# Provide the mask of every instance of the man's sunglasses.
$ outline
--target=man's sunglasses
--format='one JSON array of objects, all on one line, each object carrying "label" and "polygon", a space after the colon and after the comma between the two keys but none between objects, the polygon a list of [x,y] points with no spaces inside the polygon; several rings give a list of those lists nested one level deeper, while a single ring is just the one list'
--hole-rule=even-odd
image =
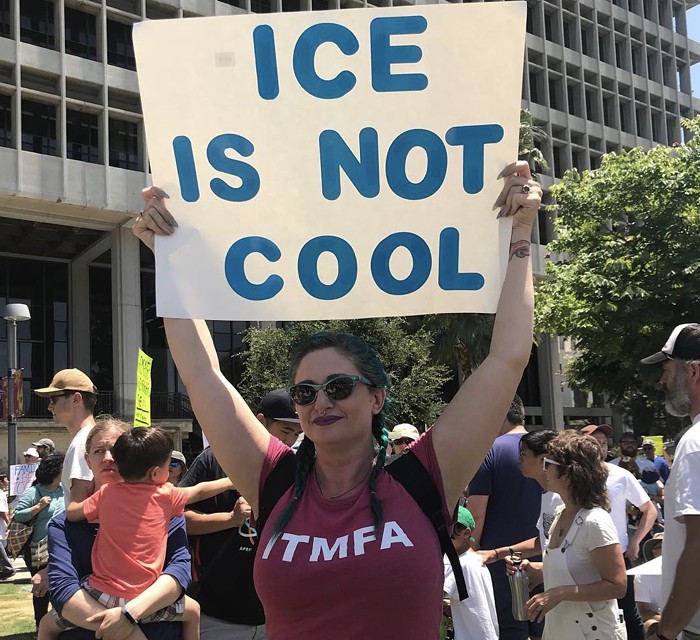
[{"label": "man's sunglasses", "polygon": [[172,468],[178,468],[184,465],[183,464],[181,461],[177,460],[171,460],[169,464],[169,467]]},{"label": "man's sunglasses", "polygon": [[370,386],[374,386],[370,380],[362,376],[340,375],[320,384],[306,383],[301,383],[291,386],[289,390],[290,397],[295,404],[304,406],[312,404],[316,399],[318,391],[323,390],[327,397],[332,400],[342,400],[348,398],[352,393],[357,382]]},{"label": "man's sunglasses", "polygon": [[392,441],[392,445],[409,445],[413,443],[413,440],[409,438],[400,438]]},{"label": "man's sunglasses", "polygon": [[546,457],[544,457],[543,460],[543,465],[541,469],[546,470],[550,464],[558,466],[565,466],[561,463]]},{"label": "man's sunglasses", "polygon": [[67,390],[60,393],[49,396],[48,403],[49,405],[53,404],[60,398],[75,394],[77,392],[73,391]]}]

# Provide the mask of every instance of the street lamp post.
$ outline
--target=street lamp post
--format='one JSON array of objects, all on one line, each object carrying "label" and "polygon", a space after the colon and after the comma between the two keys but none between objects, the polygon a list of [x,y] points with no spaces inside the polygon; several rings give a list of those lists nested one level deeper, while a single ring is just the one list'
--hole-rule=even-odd
[{"label": "street lamp post", "polygon": [[25,321],[31,318],[28,306],[24,304],[14,303],[6,305],[4,317],[7,323],[8,367],[7,399],[8,451],[8,465],[16,464],[17,428],[17,423],[15,413],[15,393],[14,374],[18,367],[17,322]]}]

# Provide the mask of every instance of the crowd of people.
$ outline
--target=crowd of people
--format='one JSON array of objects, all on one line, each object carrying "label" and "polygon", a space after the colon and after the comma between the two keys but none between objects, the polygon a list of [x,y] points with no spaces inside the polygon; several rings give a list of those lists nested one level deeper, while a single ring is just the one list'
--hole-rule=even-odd
[{"label": "crowd of people", "polygon": [[[679,325],[661,351],[642,362],[663,365],[661,380],[670,413],[693,417],[694,424],[679,442],[672,466],[629,431],[619,440],[621,456],[607,462],[612,427],[593,424],[577,430],[527,432],[522,401],[514,394],[530,355],[533,305],[529,234],[541,202],[541,190],[524,162],[505,168],[498,214],[514,217],[510,253],[487,359],[465,383],[434,424],[422,432],[407,423],[391,424],[389,377],[371,347],[355,335],[322,332],[308,337],[291,353],[289,388],[270,391],[253,411],[221,372],[209,330],[203,321],[166,318],[164,324],[173,357],[210,446],[189,463],[160,428],[133,429],[112,417],[94,418],[96,388],[88,376],[76,369],[62,370],[37,394],[48,398],[53,419],[72,436],[65,455],[55,454],[45,438],[34,444],[40,459],[35,485],[20,498],[13,518],[34,525],[23,553],[32,575],[36,623],[40,639],[98,637],[107,640],[193,640],[364,638],[468,639],[599,639],[700,637],[700,597],[694,588],[700,556],[700,325]],[[152,250],[155,236],[175,233],[176,224],[157,188],[144,192],[145,207],[133,232]],[[662,571],[658,583],[633,575],[641,551],[656,554],[663,526]],[[511,583],[525,572],[529,595],[515,607]]]}]

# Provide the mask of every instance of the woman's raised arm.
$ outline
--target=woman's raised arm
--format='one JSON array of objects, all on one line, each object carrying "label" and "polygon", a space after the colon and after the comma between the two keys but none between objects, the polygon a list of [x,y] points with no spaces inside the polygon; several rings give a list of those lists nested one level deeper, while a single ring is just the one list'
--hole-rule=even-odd
[{"label": "woman's raised arm", "polygon": [[[253,509],[257,508],[258,490],[260,474],[270,437],[267,431],[256,418],[236,389],[228,382],[221,372],[213,341],[206,323],[202,320],[176,319],[166,318],[164,322],[170,350],[179,373],[185,384],[195,413],[210,443],[219,463],[240,493],[245,496]],[[171,235],[177,225],[165,206],[162,191],[153,187],[144,191],[144,210],[134,226],[134,234],[153,250],[155,235]]]},{"label": "woman's raised arm", "polygon": [[499,216],[513,216],[513,222],[508,265],[498,305],[489,355],[483,363],[468,379],[434,425],[433,441],[442,476],[448,506],[452,507],[476,471],[497,436],[529,358],[532,344],[534,297],[530,252],[530,233],[541,202],[542,192],[539,184],[533,181],[529,167],[526,162],[515,162],[503,170],[504,186],[497,204],[502,207]]}]

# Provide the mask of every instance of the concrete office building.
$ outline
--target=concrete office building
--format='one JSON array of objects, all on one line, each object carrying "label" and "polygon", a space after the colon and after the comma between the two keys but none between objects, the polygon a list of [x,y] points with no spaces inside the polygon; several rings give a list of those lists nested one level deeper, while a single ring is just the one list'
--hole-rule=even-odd
[{"label": "concrete office building", "polygon": [[[141,345],[153,357],[154,415],[188,430],[191,419],[188,402],[166,349],[162,325],[155,316],[153,260],[132,237],[129,224],[140,208],[140,189],[150,183],[130,26],[141,20],[245,13],[352,8],[414,4],[413,0],[264,0],[0,0],[0,302],[24,302],[30,305],[33,320],[19,324],[20,362],[25,374],[25,421],[21,423],[19,451],[34,431],[46,431],[46,407],[30,390],[48,382],[55,370],[74,365],[89,373],[101,390],[100,408],[128,416],[133,410],[137,348]],[[553,170],[545,185],[571,167],[596,167],[603,153],[681,141],[680,118],[692,116],[699,106],[691,97],[690,66],[700,58],[700,45],[687,38],[686,11],[699,0],[529,0],[523,103],[550,138],[543,150]],[[557,426],[576,416],[605,416],[608,410],[576,407],[577,400],[562,382],[562,340],[545,338],[535,351],[521,389],[534,421]],[[214,322],[212,329],[228,375],[237,377],[237,360],[228,356],[240,350],[244,323]],[[551,237],[551,225],[543,216],[536,235],[540,250],[534,257],[536,271],[543,272],[545,242]],[[7,359],[5,324],[0,322],[0,368]],[[0,432],[0,463],[5,441]]]}]

